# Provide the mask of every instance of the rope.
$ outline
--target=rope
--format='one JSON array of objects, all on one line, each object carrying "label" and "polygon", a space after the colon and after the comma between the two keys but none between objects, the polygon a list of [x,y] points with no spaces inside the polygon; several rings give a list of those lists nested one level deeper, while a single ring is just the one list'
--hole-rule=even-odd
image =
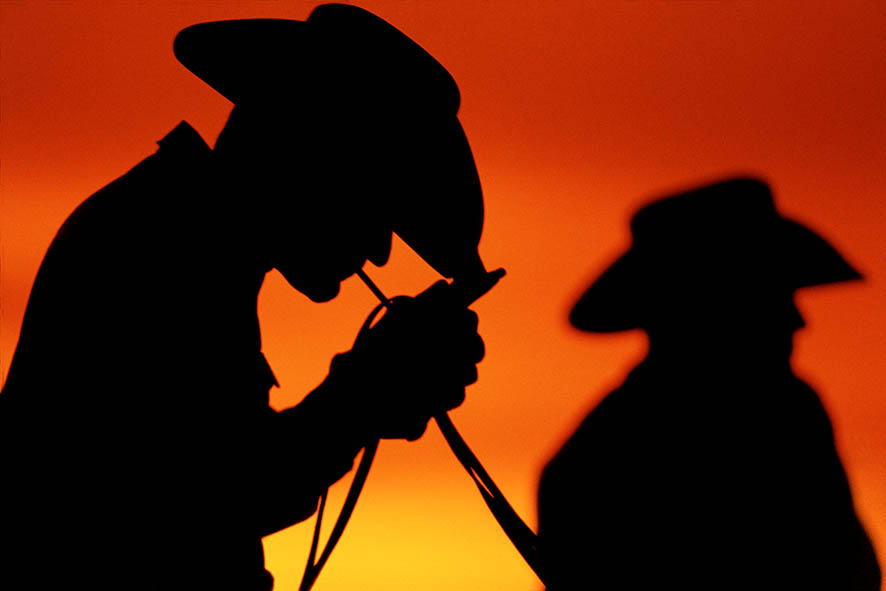
[{"label": "rope", "polygon": [[[538,549],[537,535],[519,516],[509,503],[455,427],[448,415],[444,412],[434,417],[443,435],[454,454],[475,483],[482,497],[498,523],[524,559],[542,582],[548,585]],[[310,553],[299,591],[310,591],[319,574],[341,536],[355,506],[372,464],[379,443],[377,439],[367,444],[341,511],[319,560],[315,561],[323,513],[326,504],[327,490],[321,497]],[[381,301],[365,321],[358,334],[356,342],[368,331],[373,321],[382,308],[390,306],[390,302],[361,269],[358,274]]]},{"label": "rope", "polygon": [[[344,503],[329,538],[319,559],[315,561],[316,553],[318,549],[322,520],[328,494],[328,488],[321,496],[317,514],[311,547],[302,580],[299,587],[299,591],[310,591],[313,585],[342,535],[365,483],[378,447],[379,441],[376,439],[366,444],[358,467]],[[361,328],[355,341],[355,346],[368,331],[380,311],[385,307],[385,302],[377,306],[369,315]]]}]

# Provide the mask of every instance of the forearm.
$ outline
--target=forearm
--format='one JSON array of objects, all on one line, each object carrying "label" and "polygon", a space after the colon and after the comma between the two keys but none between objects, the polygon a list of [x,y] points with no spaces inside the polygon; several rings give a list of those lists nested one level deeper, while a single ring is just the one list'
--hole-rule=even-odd
[{"label": "forearm", "polygon": [[266,476],[266,491],[262,494],[264,505],[262,524],[263,535],[277,531],[307,518],[315,511],[319,497],[327,487],[340,479],[352,469],[355,458],[367,440],[361,414],[351,401],[355,394],[347,373],[340,368],[347,363],[342,356],[336,356],[330,376],[298,405],[273,414],[270,418]]},{"label": "forearm", "polygon": [[337,356],[333,361],[333,370],[327,378],[299,404],[277,413],[277,429],[282,437],[282,445],[291,450],[298,450],[302,461],[322,484],[324,488],[339,479],[351,469],[355,457],[367,441],[365,418],[354,401],[357,395],[351,380],[340,368],[344,361],[343,356]]}]

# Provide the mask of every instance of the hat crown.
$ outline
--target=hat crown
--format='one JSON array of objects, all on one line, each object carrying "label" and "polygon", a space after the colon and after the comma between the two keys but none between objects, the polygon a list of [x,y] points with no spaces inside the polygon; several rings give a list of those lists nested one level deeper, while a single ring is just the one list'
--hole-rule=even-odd
[{"label": "hat crown", "polygon": [[347,112],[383,111],[396,114],[399,119],[450,117],[458,113],[460,94],[454,79],[438,61],[409,37],[381,18],[359,7],[339,4],[325,4],[315,8],[306,21],[279,19],[246,19],[200,23],[186,28],[176,36],[173,49],[178,61],[235,104],[256,103],[266,109],[274,104],[289,108],[299,103]]},{"label": "hat crown", "polygon": [[766,183],[753,178],[737,178],[692,190],[681,194],[657,200],[639,210],[631,219],[631,231],[636,249],[679,247],[704,243],[709,246],[732,243],[744,236],[758,236],[780,218],[775,208],[771,192]]},{"label": "hat crown", "polygon": [[338,4],[325,4],[316,7],[307,19],[313,46],[314,82],[324,84],[333,93],[358,88],[364,92],[359,99],[381,109],[394,110],[401,116],[407,113],[439,114],[447,117],[456,115],[460,105],[460,93],[455,80],[441,63],[404,33],[380,17],[364,9],[352,5]]}]

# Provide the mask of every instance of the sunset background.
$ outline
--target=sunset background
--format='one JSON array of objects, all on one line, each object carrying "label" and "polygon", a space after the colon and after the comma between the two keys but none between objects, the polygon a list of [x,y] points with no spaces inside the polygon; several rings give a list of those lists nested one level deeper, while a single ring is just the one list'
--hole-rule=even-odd
[{"label": "sunset background", "polygon": [[[629,244],[630,214],[653,197],[736,173],[758,174],[771,182],[780,211],[818,230],[867,276],[866,282],[803,291],[798,300],[809,326],[796,337],[795,370],[818,390],[830,414],[861,517],[886,565],[886,177],[886,2],[567,1],[367,1],[359,3],[403,30],[446,66],[462,89],[461,120],[473,147],[485,194],[487,217],[480,251],[489,268],[504,266],[509,275],[476,306],[488,352],[465,404],[450,414],[516,509],[535,526],[535,493],[540,470],[584,416],[645,353],[643,334],[589,335],[570,329],[567,311],[589,281]],[[305,19],[315,2],[139,2],[1,1],[0,13],[0,382],[6,377],[34,274],[57,228],[78,203],[155,151],[155,143],[184,118],[213,144],[232,105],[177,63],[171,49],[176,31],[200,21],[259,17]],[[384,441],[350,525],[315,589],[324,590],[536,590],[541,587],[502,533],[433,424],[418,443]],[[314,305],[272,272],[258,301],[265,351],[282,387],[271,394],[276,408],[292,405],[324,378],[332,354],[347,349],[375,298],[355,277],[344,283],[341,296],[328,304]],[[295,591],[309,546],[312,520],[265,539],[267,561],[281,591]],[[367,271],[388,295],[418,292],[435,279],[433,272],[402,244],[396,244],[388,266]],[[349,475],[333,491],[331,522],[349,482]]]}]

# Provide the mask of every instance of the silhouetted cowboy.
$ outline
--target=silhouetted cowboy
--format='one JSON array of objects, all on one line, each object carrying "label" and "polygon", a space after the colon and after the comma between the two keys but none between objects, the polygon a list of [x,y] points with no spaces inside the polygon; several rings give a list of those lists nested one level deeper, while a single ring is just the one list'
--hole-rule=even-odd
[{"label": "silhouetted cowboy", "polygon": [[[421,250],[424,240],[476,230],[482,222],[482,200],[471,152],[458,120],[459,89],[444,68],[410,39],[377,17],[353,6],[319,6],[306,21],[253,20],[206,23],[183,30],[175,40],[175,53],[183,64],[236,105],[213,150],[184,122],[159,142],[159,151],[81,204],[58,231],[34,283],[17,348],[0,401],[0,459],[3,471],[0,514],[0,589],[270,589],[273,580],[264,569],[261,539],[314,513],[320,492],[347,472],[365,441],[376,437],[418,439],[432,415],[459,405],[483,355],[476,315],[447,301],[446,290],[436,287],[409,301],[402,301],[351,351],[334,357],[328,378],[298,406],[277,413],[268,406],[268,390],[277,383],[262,354],[255,302],[265,274],[276,267],[294,287],[318,303],[336,297],[340,282],[370,262],[385,264],[394,231],[437,266],[444,264]],[[439,208],[461,225],[440,228]]]},{"label": "silhouetted cowboy", "polygon": [[539,491],[539,545],[547,563],[551,590],[578,589],[879,589],[880,573],[871,545],[856,516],[848,484],[834,445],[830,422],[815,392],[791,372],[792,334],[804,324],[792,300],[795,289],[861,277],[822,237],[776,213],[768,187],[757,180],[735,179],[651,203],[632,218],[633,246],[592,284],[571,312],[571,323],[582,330],[605,333],[640,328],[649,335],[649,356],[595,408],[544,470]]}]

